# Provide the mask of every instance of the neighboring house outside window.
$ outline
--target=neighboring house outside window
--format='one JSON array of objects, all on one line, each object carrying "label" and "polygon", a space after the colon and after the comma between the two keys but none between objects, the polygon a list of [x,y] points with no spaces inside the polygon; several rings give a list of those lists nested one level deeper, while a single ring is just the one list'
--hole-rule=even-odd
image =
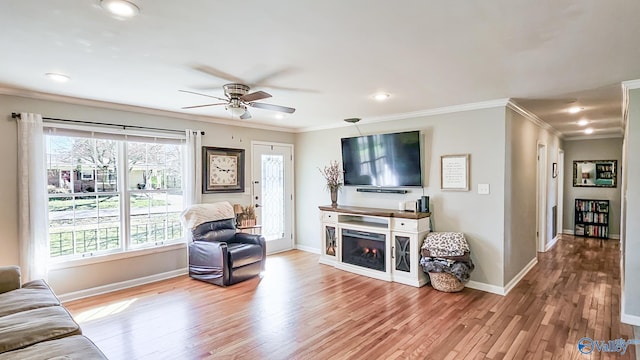
[{"label": "neighboring house outside window", "polygon": [[68,130],[52,131],[45,135],[48,186],[49,246],[51,259],[57,261],[156,247],[184,241],[182,228],[179,216],[183,209],[183,165],[184,139],[135,136]]}]

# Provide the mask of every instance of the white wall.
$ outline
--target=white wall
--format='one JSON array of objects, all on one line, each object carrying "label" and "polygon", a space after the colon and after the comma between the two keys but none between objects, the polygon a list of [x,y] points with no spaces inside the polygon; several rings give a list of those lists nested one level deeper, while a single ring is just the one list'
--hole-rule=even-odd
[{"label": "white wall", "polygon": [[[622,138],[608,138],[604,139],[582,140],[565,141],[564,145],[565,155],[565,169],[564,218],[563,222],[566,229],[573,231],[574,221],[575,198],[588,199],[610,200],[609,215],[609,234],[613,236],[619,236],[620,232],[620,205],[621,197],[620,174],[620,167],[622,164]],[[586,187],[573,187],[573,161],[578,160],[618,160],[618,185],[614,188]]]},{"label": "white wall", "polygon": [[629,90],[629,110],[627,122],[627,130],[625,136],[625,160],[624,164],[627,182],[626,193],[623,197],[626,204],[626,213],[625,228],[623,232],[623,276],[624,280],[622,286],[622,316],[624,322],[640,325],[640,282],[636,274],[640,274],[640,223],[640,188],[636,179],[640,179],[640,89]]},{"label": "white wall", "polygon": [[[504,211],[505,107],[496,108],[477,110],[358,125],[363,134],[370,134],[411,130],[420,130],[424,135],[424,188],[406,188],[411,191],[408,195],[360,193],[356,192],[355,187],[346,187],[339,193],[338,204],[395,209],[401,200],[414,200],[423,194],[430,196],[433,224],[436,231],[463,231],[469,240],[476,269],[470,278],[477,282],[503,287],[504,282],[503,273]],[[353,125],[342,128],[301,133],[296,136],[296,237],[298,246],[320,250],[320,223],[318,206],[330,204],[330,198],[319,170],[333,160],[341,161],[340,138],[360,135]],[[470,175],[471,191],[465,192],[440,191],[440,155],[470,153]],[[491,195],[477,195],[477,183],[488,183],[491,187]]]},{"label": "white wall", "polygon": [[[7,117],[0,124],[0,149],[3,153],[0,157],[0,185],[3,189],[0,193],[0,201],[3,205],[0,209],[0,265],[18,264],[19,258],[17,235],[17,161],[17,128],[16,121],[10,118],[11,112],[27,112],[40,113],[45,117],[58,118],[183,130],[187,128],[203,130],[207,134],[203,137],[202,145],[246,149],[245,174],[245,194],[207,194],[203,196],[203,202],[213,202],[221,200],[228,200],[233,203],[250,204],[250,156],[252,140],[270,141],[284,143],[294,143],[294,134],[287,132],[271,131],[217,124],[209,122],[182,119],[159,115],[150,115],[136,112],[115,110],[90,106],[74,105],[66,103],[0,95],[0,113]],[[182,248],[132,258],[53,270],[50,274],[49,283],[59,295],[113,283],[125,281],[186,268],[186,249]]]}]

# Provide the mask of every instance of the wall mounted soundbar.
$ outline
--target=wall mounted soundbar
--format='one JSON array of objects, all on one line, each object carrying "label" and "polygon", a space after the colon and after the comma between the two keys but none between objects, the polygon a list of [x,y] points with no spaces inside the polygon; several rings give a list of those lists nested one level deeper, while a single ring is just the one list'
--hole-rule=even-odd
[{"label": "wall mounted soundbar", "polygon": [[405,194],[409,192],[408,190],[400,189],[395,189],[375,188],[357,188],[356,190],[357,192],[378,193],[402,194]]}]

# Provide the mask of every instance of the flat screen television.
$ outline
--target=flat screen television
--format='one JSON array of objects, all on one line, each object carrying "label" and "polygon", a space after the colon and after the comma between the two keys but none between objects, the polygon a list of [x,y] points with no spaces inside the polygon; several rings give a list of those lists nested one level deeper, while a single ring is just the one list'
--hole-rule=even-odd
[{"label": "flat screen television", "polygon": [[385,187],[403,187],[422,186],[421,152],[419,131],[381,134],[346,138],[341,138],[342,148],[342,160],[345,185]]}]

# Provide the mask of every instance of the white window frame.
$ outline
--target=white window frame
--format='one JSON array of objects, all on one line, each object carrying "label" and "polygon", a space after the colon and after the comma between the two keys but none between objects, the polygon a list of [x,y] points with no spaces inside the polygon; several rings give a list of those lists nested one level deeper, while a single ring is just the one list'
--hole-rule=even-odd
[{"label": "white window frame", "polygon": [[[120,201],[120,246],[114,249],[104,250],[94,253],[76,254],[57,257],[49,257],[50,269],[62,268],[114,260],[167,251],[186,247],[187,236],[183,228],[183,236],[178,239],[140,245],[133,245],[131,237],[130,200],[131,193],[143,192],[148,193],[162,193],[169,192],[169,190],[129,190],[129,173],[127,169],[127,145],[134,139],[150,143],[156,140],[166,141],[172,143],[180,142],[184,147],[186,138],[184,134],[159,132],[108,127],[101,127],[64,123],[44,123],[45,134],[45,142],[48,135],[119,140],[118,146],[117,165],[119,169],[117,183],[118,191],[110,192],[77,193],[67,194],[67,196],[97,196],[118,194]],[[182,196],[185,197],[185,184],[184,163],[186,156],[182,156],[181,168],[182,172]],[[48,170],[46,164],[43,170],[46,174]],[[47,192],[47,204],[50,196]],[[48,239],[49,244],[52,239]]]}]

